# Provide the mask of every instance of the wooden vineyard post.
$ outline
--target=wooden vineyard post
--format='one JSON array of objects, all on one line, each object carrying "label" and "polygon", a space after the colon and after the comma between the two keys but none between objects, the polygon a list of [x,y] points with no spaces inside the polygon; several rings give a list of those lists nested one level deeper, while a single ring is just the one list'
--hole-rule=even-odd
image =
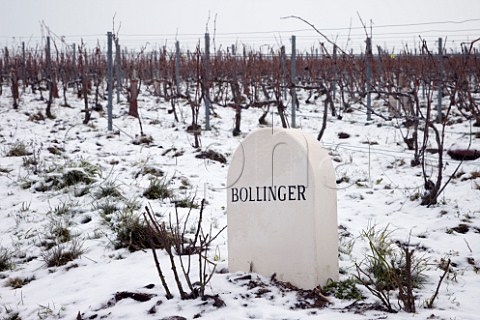
[{"label": "wooden vineyard post", "polygon": [[209,62],[210,56],[210,40],[209,33],[205,33],[205,63],[204,61],[205,72],[204,77],[205,75],[204,91],[205,113],[205,130],[210,130],[210,109],[211,107],[209,91],[210,87],[210,60]]},{"label": "wooden vineyard post", "polygon": [[438,82],[437,103],[437,122],[440,123],[442,122],[442,100],[443,88],[442,84],[443,78],[443,53],[442,42],[442,38],[439,38],[438,41]]},{"label": "wooden vineyard post", "polygon": [[137,100],[138,90],[137,91],[138,80],[136,79],[131,79],[130,84],[130,97],[129,110],[128,114],[132,116],[137,118],[139,117],[138,110],[138,104]]},{"label": "wooden vineyard post", "polygon": [[371,83],[372,79],[371,60],[372,56],[371,39],[370,37],[367,37],[366,44],[366,77],[367,109],[367,121],[372,121],[371,96]]},{"label": "wooden vineyard post", "polygon": [[292,101],[291,110],[291,127],[294,128],[296,127],[296,98],[297,100],[296,93],[296,37],[294,34],[292,37],[292,43],[291,64],[291,79],[292,83],[291,94]]},{"label": "wooden vineyard post", "polygon": [[113,68],[112,45],[112,32],[108,32],[107,36],[108,38],[107,58],[108,58],[107,72],[108,90],[108,102],[107,106],[108,114],[108,131],[112,131],[113,129],[112,116],[113,118],[112,112],[113,114]]}]

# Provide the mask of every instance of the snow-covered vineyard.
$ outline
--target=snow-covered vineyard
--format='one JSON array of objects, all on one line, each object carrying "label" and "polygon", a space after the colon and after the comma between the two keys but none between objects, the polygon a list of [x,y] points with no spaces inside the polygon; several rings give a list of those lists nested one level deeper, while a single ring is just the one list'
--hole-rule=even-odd
[{"label": "snow-covered vineyard", "polygon": [[[374,63],[370,101],[367,105],[365,65],[357,63],[302,60],[294,98],[296,128],[319,140],[331,157],[336,177],[340,280],[312,290],[301,290],[270,275],[228,271],[227,174],[233,153],[248,134],[260,128],[288,126],[292,124],[290,73],[282,74],[281,59],[257,56],[234,60],[229,70],[213,62],[211,83],[206,83],[199,54],[184,59],[183,80],[177,87],[174,80],[174,61],[161,56],[155,65],[146,55],[131,65],[123,65],[125,71],[118,101],[114,90],[112,130],[108,130],[107,91],[104,56],[91,56],[85,65],[61,64],[61,56],[53,64],[56,86],[51,87],[51,74],[23,88],[21,63],[15,73],[3,78],[0,107],[0,319],[460,319],[478,319],[477,306],[480,293],[480,153],[478,56],[471,52],[471,63],[455,55],[444,68],[442,111],[437,113],[437,82],[421,71],[435,66],[435,60],[386,57]],[[209,130],[205,130],[205,94],[208,90],[211,102]],[[299,236],[294,232],[283,236],[291,240]],[[38,64],[36,71],[46,70],[46,64]]]}]

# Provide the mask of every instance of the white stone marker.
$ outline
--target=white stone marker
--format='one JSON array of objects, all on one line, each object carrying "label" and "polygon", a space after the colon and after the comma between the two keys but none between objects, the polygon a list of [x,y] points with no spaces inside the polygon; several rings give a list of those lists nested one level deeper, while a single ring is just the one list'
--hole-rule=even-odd
[{"label": "white stone marker", "polygon": [[230,272],[242,271],[247,272],[251,271],[267,276],[275,274],[278,280],[289,282],[298,287],[305,289],[311,289],[326,283],[328,279],[338,280],[338,241],[335,173],[329,156],[317,140],[297,129],[275,129],[267,128],[258,130],[248,135],[234,153],[228,173],[227,183],[228,263]]}]

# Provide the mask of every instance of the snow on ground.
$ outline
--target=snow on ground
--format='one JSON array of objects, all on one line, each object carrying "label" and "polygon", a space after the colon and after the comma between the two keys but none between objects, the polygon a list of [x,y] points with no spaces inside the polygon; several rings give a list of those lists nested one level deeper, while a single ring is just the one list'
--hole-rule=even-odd
[{"label": "snow on ground", "polygon": [[[194,137],[185,131],[190,122],[190,109],[181,105],[180,123],[174,123],[168,104],[158,103],[154,97],[141,94],[139,103],[144,133],[153,138],[153,144],[132,144],[140,132],[138,120],[127,115],[127,103],[114,104],[114,134],[108,132],[105,115],[96,112],[88,125],[83,125],[83,102],[69,95],[72,108],[62,107],[58,100],[53,110],[55,120],[27,120],[39,111],[44,113],[45,103],[32,94],[24,94],[18,110],[12,110],[7,88],[0,98],[0,248],[12,255],[12,268],[0,272],[0,319],[57,319],[104,319],[161,319],[176,316],[187,318],[220,319],[478,319],[477,303],[480,292],[480,180],[470,175],[480,171],[480,160],[464,162],[460,170],[466,179],[454,178],[440,197],[439,204],[426,209],[415,196],[423,191],[422,168],[409,166],[412,155],[403,142],[397,122],[378,119],[368,123],[363,112],[345,113],[342,120],[330,118],[322,143],[331,154],[338,179],[347,178],[338,184],[338,220],[341,238],[340,259],[341,281],[356,275],[354,263],[363,260],[369,246],[359,235],[372,226],[392,230],[394,239],[418,245],[419,254],[428,259],[427,279],[423,287],[417,290],[417,314],[389,313],[370,306],[379,301],[360,285],[365,301],[357,302],[329,297],[333,303],[324,308],[300,308],[308,299],[291,289],[270,283],[270,278],[254,274],[228,273],[227,231],[222,232],[210,247],[208,258],[217,263],[216,272],[205,290],[210,299],[181,300],[176,289],[167,254],[162,250],[156,250],[174,298],[166,299],[150,250],[130,251],[124,248],[115,249],[115,235],[110,225],[116,218],[102,216],[101,209],[107,200],[98,198],[94,193],[113,183],[124,197],[109,200],[121,210],[130,204],[139,215],[147,204],[165,222],[175,211],[170,200],[149,200],[142,196],[154,175],[143,172],[144,168],[155,168],[164,171],[164,179],[180,198],[206,199],[203,227],[214,234],[226,225],[226,176],[231,156],[245,135],[257,128],[261,110],[248,109],[242,112],[242,135],[233,138],[234,110],[216,106],[211,130],[201,134],[201,150],[213,150],[226,156],[227,164],[195,157],[199,151],[192,147]],[[60,267],[47,267],[45,254],[57,225],[65,225],[84,252],[80,257]],[[78,167],[82,161],[99,168],[96,180],[84,194],[77,186],[41,191],[47,177]],[[321,125],[321,106],[301,103],[297,123],[302,130],[316,136]],[[466,122],[447,127],[446,147],[469,144],[470,125]],[[443,282],[433,309],[424,309],[425,301],[432,296],[443,271],[437,267],[441,260],[451,258],[451,271]],[[6,153],[21,141],[32,155],[9,157]],[[117,293],[138,293],[153,295],[148,301],[140,302]],[[446,156],[445,162],[446,178],[460,163]],[[191,275],[194,282],[198,277],[198,265],[193,261]],[[22,285],[12,289],[13,279],[28,280]],[[279,116],[273,113],[269,121],[279,127]],[[195,223],[200,209],[194,209],[190,223]],[[339,139],[340,132],[350,134],[348,139]],[[180,216],[185,217],[189,209],[181,209]],[[436,156],[430,155],[429,161],[435,164]],[[478,137],[471,144],[478,147]],[[469,231],[461,230],[460,225],[466,226]],[[37,164],[25,165],[35,159]]]}]

